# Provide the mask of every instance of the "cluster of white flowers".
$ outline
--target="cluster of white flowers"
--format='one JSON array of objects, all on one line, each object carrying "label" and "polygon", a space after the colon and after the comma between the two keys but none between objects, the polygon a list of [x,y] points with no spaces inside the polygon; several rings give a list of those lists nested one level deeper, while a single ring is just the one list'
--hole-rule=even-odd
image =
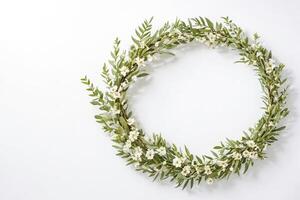
[{"label": "cluster of white flowers", "polygon": [[176,34],[177,36],[175,37],[179,38],[177,39],[182,41],[185,42],[189,41],[189,39],[194,36],[192,36],[192,35],[185,32],[185,33],[182,32],[178,29],[176,29],[170,34],[171,36]]},{"label": "cluster of white flowers", "polygon": [[213,172],[212,171],[209,165],[205,165],[204,168],[204,174],[209,175]]},{"label": "cluster of white flowers", "polygon": [[143,58],[138,57],[136,58],[135,59],[135,63],[140,67],[146,66],[145,65],[145,59]]},{"label": "cluster of white flowers", "polygon": [[128,140],[132,142],[134,142],[136,139],[137,141],[137,139],[139,135],[139,131],[135,129],[131,131],[130,130]]},{"label": "cluster of white flowers", "polygon": [[139,147],[135,147],[133,152],[132,155],[132,159],[136,161],[141,161],[141,157],[143,153],[143,152],[142,148],[138,146]]},{"label": "cluster of white flowers", "polygon": [[124,77],[129,73],[129,71],[128,67],[124,65],[124,66],[121,67],[120,70],[121,75]]},{"label": "cluster of white flowers", "polygon": [[222,167],[222,171],[225,171],[227,166],[228,166],[228,164],[227,160],[221,161],[222,160],[218,160],[217,162],[217,166],[218,165]]},{"label": "cluster of white flowers", "polygon": [[215,34],[211,32],[209,33],[205,33],[205,35],[204,36],[195,38],[195,40],[200,42],[210,47],[215,47],[217,44],[217,40],[219,36],[218,34]]},{"label": "cluster of white flowers", "polygon": [[185,158],[179,157],[175,157],[173,160],[173,166],[177,167],[175,168],[180,168],[185,161]]},{"label": "cluster of white flowers", "polygon": [[110,113],[113,115],[115,115],[120,114],[120,110],[119,109],[115,107],[111,107]]},{"label": "cluster of white flowers", "polygon": [[181,172],[182,175],[184,176],[188,176],[191,172],[191,167],[188,165],[184,167],[183,168]]},{"label": "cluster of white flowers", "polygon": [[248,140],[245,142],[247,143],[245,144],[251,148],[255,148],[257,146],[255,142],[252,140]]},{"label": "cluster of white flowers", "polygon": [[115,99],[117,99],[121,98],[121,94],[118,90],[118,85],[117,87],[116,85],[112,87],[110,91],[111,92],[111,96]]},{"label": "cluster of white flowers", "polygon": [[126,79],[125,81],[121,83],[121,87],[123,91],[124,90],[128,87],[128,81]]},{"label": "cluster of white flowers", "polygon": [[127,140],[124,145],[123,147],[123,151],[127,153],[129,152],[132,145],[130,140]]},{"label": "cluster of white flowers", "polygon": [[135,119],[134,118],[131,118],[127,119],[128,126],[129,125],[131,126],[135,124]]},{"label": "cluster of white flowers", "polygon": [[161,147],[156,150],[159,155],[161,156],[165,156],[166,154],[166,148],[162,146],[163,147]]},{"label": "cluster of white flowers", "polygon": [[152,160],[154,158],[155,152],[153,149],[148,149],[145,156],[146,156],[147,159]]},{"label": "cluster of white flowers", "polygon": [[[233,152],[231,155],[231,157],[235,160],[240,160],[244,157],[245,158],[256,159],[258,158],[258,154],[255,150],[251,151],[250,151],[246,149],[246,150],[243,151],[242,154],[237,152]],[[248,141],[246,142],[249,147],[256,149],[258,149],[258,146],[252,141]]]},{"label": "cluster of white flowers", "polygon": [[241,160],[242,159],[242,155],[241,154],[237,152],[233,152],[231,156],[234,160]]},{"label": "cluster of white flowers", "polygon": [[210,32],[211,33],[207,34],[207,38],[211,44],[215,43],[216,39],[217,39],[217,37],[214,33]]}]

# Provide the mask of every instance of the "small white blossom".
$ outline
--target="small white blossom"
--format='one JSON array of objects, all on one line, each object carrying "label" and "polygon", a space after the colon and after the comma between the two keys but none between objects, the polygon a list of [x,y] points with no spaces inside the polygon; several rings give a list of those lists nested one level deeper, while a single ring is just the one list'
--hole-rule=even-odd
[{"label": "small white blossom", "polygon": [[133,142],[136,140],[137,140],[138,136],[139,136],[139,134],[138,130],[133,130],[129,132],[129,139],[132,143]]},{"label": "small white blossom", "polygon": [[210,32],[207,36],[208,39],[211,44],[214,44],[217,38],[218,37],[214,34]]},{"label": "small white blossom", "polygon": [[243,151],[242,155],[244,156],[242,157],[248,158],[250,154],[251,153],[247,150],[245,150],[246,151]]},{"label": "small white blossom", "polygon": [[258,157],[258,156],[257,152],[250,152],[249,155],[250,158],[253,159],[257,159]]},{"label": "small white blossom", "polygon": [[178,168],[182,166],[181,165],[183,164],[182,158],[176,157],[173,159],[173,165]]},{"label": "small white blossom", "polygon": [[165,156],[166,154],[166,148],[165,147],[161,147],[157,149],[157,153],[161,156]]},{"label": "small white blossom", "polygon": [[114,107],[112,107],[110,111],[112,115],[115,115],[120,114],[120,110],[118,108]]},{"label": "small white blossom", "polygon": [[120,70],[120,71],[122,75],[122,76],[126,76],[129,71],[128,67],[126,66],[122,66]]},{"label": "small white blossom", "polygon": [[136,147],[134,150],[132,157],[132,159],[136,161],[140,161],[141,159],[142,153],[143,155],[143,149],[142,151],[141,147]]},{"label": "small white blossom", "polygon": [[232,172],[235,170],[233,169],[235,168],[231,167],[228,169]]},{"label": "small white blossom", "polygon": [[147,149],[146,155],[145,155],[147,159],[152,160],[154,158],[155,152],[153,149],[149,149],[148,151]]},{"label": "small white blossom", "polygon": [[130,126],[134,124],[135,122],[134,118],[129,118],[127,121],[128,125],[130,125]]},{"label": "small white blossom", "polygon": [[191,167],[189,166],[185,166],[181,172],[182,175],[185,176],[189,175],[191,171]]},{"label": "small white blossom", "polygon": [[206,181],[207,184],[209,185],[213,184],[213,179],[212,178],[208,178]]},{"label": "small white blossom", "polygon": [[235,160],[241,160],[242,159],[242,155],[240,153],[234,152],[232,155],[232,156],[234,159]]},{"label": "small white blossom", "polygon": [[125,81],[121,83],[121,87],[124,89],[122,90],[126,89],[127,85],[128,87],[128,83],[129,82]]},{"label": "small white blossom", "polygon": [[256,147],[256,143],[252,140],[247,140],[249,141],[246,141],[247,147],[248,145],[251,149],[252,148]]},{"label": "small white blossom", "polygon": [[123,151],[128,153],[129,152],[132,145],[131,146],[131,141],[129,140],[128,139],[123,147]]},{"label": "small white blossom", "polygon": [[207,176],[208,175],[212,173],[211,169],[209,165],[205,165],[204,168],[204,172]]},{"label": "small white blossom", "polygon": [[144,66],[145,64],[144,58],[137,57],[136,59],[135,57],[135,61],[138,66]]},{"label": "small white blossom", "polygon": [[155,45],[155,47],[159,47],[160,43],[158,42],[156,42]]},{"label": "small white blossom", "polygon": [[219,160],[218,162],[217,160],[217,165],[221,166],[224,170],[228,165],[228,164],[226,160],[224,161]]},{"label": "small white blossom", "polygon": [[118,99],[121,98],[121,93],[117,91],[113,92],[111,94],[114,99]]}]

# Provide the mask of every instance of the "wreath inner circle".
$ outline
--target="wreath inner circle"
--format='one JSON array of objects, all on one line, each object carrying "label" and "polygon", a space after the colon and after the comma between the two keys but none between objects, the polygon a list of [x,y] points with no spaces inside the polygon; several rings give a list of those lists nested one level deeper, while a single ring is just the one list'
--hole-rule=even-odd
[{"label": "wreath inner circle", "polygon": [[[91,103],[100,109],[101,113],[95,116],[97,122],[102,124],[104,131],[110,134],[118,155],[125,159],[128,165],[133,164],[136,170],[147,174],[155,179],[168,179],[185,189],[189,184],[192,188],[195,183],[199,183],[204,180],[209,184],[219,179],[228,178],[233,174],[245,173],[255,160],[266,158],[265,148],[276,141],[280,132],[286,126],[279,126],[279,122],[289,114],[286,104],[287,92],[286,80],[280,76],[285,66],[274,59],[271,52],[262,46],[258,35],[248,38],[241,28],[232,22],[228,17],[224,17],[222,22],[213,22],[206,18],[199,17],[190,19],[186,22],[178,19],[173,23],[166,23],[156,31],[152,33],[152,19],[146,20],[136,29],[135,34],[132,38],[133,44],[128,51],[121,51],[119,38],[115,40],[110,60],[103,65],[101,74],[108,89],[103,91],[94,86],[86,76],[82,80],[93,99]],[[186,146],[182,149],[173,144],[168,143],[160,134],[147,135],[137,124],[128,106],[127,91],[137,79],[148,75],[147,68],[151,67],[151,63],[161,54],[173,54],[170,50],[174,48],[192,42],[199,42],[213,48],[224,46],[239,52],[240,58],[237,62],[248,64],[257,73],[263,92],[263,114],[254,125],[244,132],[243,136],[239,140],[228,139],[215,146],[209,155],[193,155]]]}]

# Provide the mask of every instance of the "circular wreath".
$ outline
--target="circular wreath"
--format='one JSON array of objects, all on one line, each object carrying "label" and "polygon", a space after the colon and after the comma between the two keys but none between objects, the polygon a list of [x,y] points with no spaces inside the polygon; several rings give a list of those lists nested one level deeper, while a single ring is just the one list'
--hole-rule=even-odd
[{"label": "circular wreath", "polygon": [[[107,86],[106,92],[99,90],[86,76],[80,80],[88,86],[88,90],[93,98],[91,103],[99,107],[102,112],[94,117],[111,136],[118,155],[125,159],[128,165],[133,164],[137,171],[141,171],[156,179],[168,179],[175,182],[184,188],[188,186],[193,187],[194,183],[199,183],[203,180],[210,184],[219,179],[227,178],[232,174],[245,173],[256,159],[264,159],[266,155],[265,151],[266,147],[276,141],[279,133],[285,126],[278,127],[280,120],[288,115],[288,109],[286,105],[287,92],[286,79],[282,79],[281,75],[284,65],[275,61],[272,57],[272,53],[261,45],[258,34],[248,38],[241,28],[236,25],[228,17],[224,17],[222,22],[213,23],[207,18],[198,17],[190,19],[186,22],[178,19],[173,23],[168,22],[153,33],[151,24],[152,18],[143,22],[135,31],[136,35],[132,37],[133,43],[128,51],[120,51],[120,40],[116,38],[110,60],[102,67],[102,76]],[[141,77],[148,75],[146,65],[150,64],[160,54],[173,54],[168,50],[195,41],[202,43],[210,47],[225,46],[239,51],[240,58],[237,62],[245,63],[252,66],[259,78],[263,92],[264,113],[255,125],[247,130],[239,140],[228,139],[213,148],[210,155],[193,155],[186,147],[182,150],[173,144],[169,144],[161,135],[155,134],[148,136],[139,128],[128,107],[126,94],[131,84]]]}]

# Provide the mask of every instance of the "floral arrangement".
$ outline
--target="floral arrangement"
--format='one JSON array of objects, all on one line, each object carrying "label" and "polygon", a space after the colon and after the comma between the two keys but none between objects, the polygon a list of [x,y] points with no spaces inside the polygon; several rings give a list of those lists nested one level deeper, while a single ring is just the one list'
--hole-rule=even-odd
[{"label": "floral arrangement", "polygon": [[[245,173],[255,160],[266,158],[265,148],[275,142],[280,132],[286,126],[279,126],[279,122],[289,114],[286,104],[287,92],[286,80],[280,76],[285,66],[273,58],[272,53],[261,45],[258,34],[248,38],[242,29],[231,21],[228,17],[224,17],[222,21],[214,23],[206,18],[198,17],[183,21],[178,19],[173,23],[166,22],[161,28],[153,32],[151,23],[152,19],[146,20],[135,30],[135,34],[132,38],[133,43],[128,51],[120,51],[120,39],[115,40],[111,58],[103,65],[102,76],[107,87],[106,91],[98,89],[86,76],[80,80],[88,87],[89,95],[94,99],[90,102],[99,108],[102,112],[95,116],[97,122],[103,126],[104,131],[110,134],[118,155],[125,159],[128,165],[133,164],[136,170],[147,174],[155,179],[167,179],[184,189],[188,186],[192,187],[204,180],[208,185],[219,179],[227,178],[231,175]],[[228,139],[215,146],[209,155],[193,155],[186,146],[182,150],[175,145],[167,142],[161,135],[155,134],[151,136],[146,135],[143,130],[139,128],[127,104],[127,92],[130,87],[137,79],[148,75],[147,69],[153,60],[158,58],[162,54],[174,54],[169,50],[192,42],[198,42],[214,48],[224,46],[239,52],[240,57],[237,62],[246,63],[256,71],[263,90],[264,113],[254,126],[248,129],[239,140]]]}]

